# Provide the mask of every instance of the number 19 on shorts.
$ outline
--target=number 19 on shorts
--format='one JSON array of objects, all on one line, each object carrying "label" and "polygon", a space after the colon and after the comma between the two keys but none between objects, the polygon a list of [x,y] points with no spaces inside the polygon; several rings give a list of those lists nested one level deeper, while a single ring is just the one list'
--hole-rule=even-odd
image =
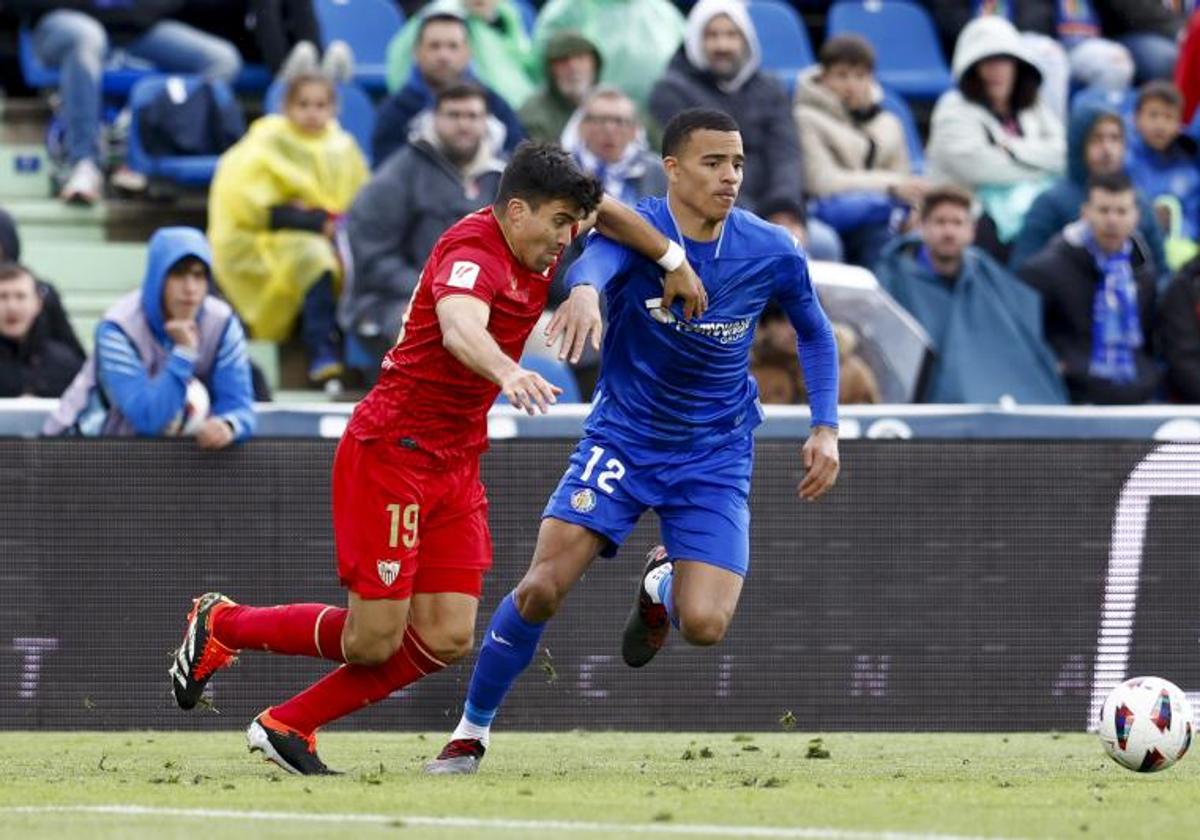
[{"label": "number 19 on shorts", "polygon": [[[388,504],[386,510],[390,515],[389,548],[398,548],[402,543],[404,548],[411,549],[416,545],[418,537],[419,511],[419,505],[414,503],[406,506],[398,504]],[[403,533],[400,532],[403,525]]]},{"label": "number 19 on shorts", "polygon": [[[604,464],[604,468],[596,477],[596,486],[604,492],[611,495],[616,489],[612,482],[618,481],[625,475],[626,469],[622,462],[614,457],[607,460]],[[580,479],[584,482],[590,481],[594,471],[599,464],[605,453],[605,449],[598,446],[591,446],[591,455],[585,466]]]}]

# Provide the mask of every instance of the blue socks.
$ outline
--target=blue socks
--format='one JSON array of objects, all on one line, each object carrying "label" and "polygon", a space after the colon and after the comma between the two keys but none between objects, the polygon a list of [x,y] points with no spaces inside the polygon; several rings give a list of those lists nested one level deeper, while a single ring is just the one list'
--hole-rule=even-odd
[{"label": "blue socks", "polygon": [[453,737],[471,737],[486,743],[487,731],[513,682],[528,667],[536,652],[545,623],[531,624],[521,617],[511,592],[498,606],[487,628],[470,682],[463,718]]}]

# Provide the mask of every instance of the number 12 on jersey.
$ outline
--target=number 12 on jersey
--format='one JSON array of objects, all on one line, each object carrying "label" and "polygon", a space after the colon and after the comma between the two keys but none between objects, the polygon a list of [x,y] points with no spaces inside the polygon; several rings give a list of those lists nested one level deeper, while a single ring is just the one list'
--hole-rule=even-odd
[{"label": "number 12 on jersey", "polygon": [[[612,494],[616,489],[611,482],[618,481],[625,475],[626,469],[622,462],[615,457],[607,460],[604,465],[604,470],[599,473],[596,479],[596,486],[607,494]],[[605,449],[598,446],[591,446],[591,456],[586,464],[580,479],[585,482],[590,481],[594,470],[605,454]]]}]

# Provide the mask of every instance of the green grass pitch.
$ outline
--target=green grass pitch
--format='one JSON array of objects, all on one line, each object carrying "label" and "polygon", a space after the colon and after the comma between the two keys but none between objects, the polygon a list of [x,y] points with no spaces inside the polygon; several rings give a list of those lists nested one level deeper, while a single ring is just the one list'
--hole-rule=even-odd
[{"label": "green grass pitch", "polygon": [[322,758],[346,774],[335,778],[293,778],[247,754],[241,733],[0,733],[0,837],[140,838],[329,837],[601,837],[742,836],[885,840],[933,836],[960,838],[1200,838],[1200,761],[1190,756],[1164,773],[1138,776],[1110,762],[1093,736],[1081,734],[823,734],[818,741],[809,733],[498,733],[477,777],[425,777],[418,768],[441,747],[445,734],[334,733],[322,736]]}]

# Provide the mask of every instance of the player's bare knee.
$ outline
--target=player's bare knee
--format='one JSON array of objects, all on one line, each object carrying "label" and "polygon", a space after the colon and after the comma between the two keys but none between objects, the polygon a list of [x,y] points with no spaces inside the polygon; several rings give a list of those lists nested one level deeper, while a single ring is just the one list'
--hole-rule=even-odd
[{"label": "player's bare knee", "polygon": [[343,652],[348,663],[357,665],[372,666],[380,665],[388,661],[400,647],[400,640],[387,637],[364,637],[356,635],[343,636]]},{"label": "player's bare knee", "polygon": [[559,587],[551,575],[539,572],[536,568],[530,570],[518,585],[514,597],[517,608],[523,618],[532,623],[541,623],[552,617],[557,611],[565,594]]},{"label": "player's bare knee", "polygon": [[434,657],[444,663],[449,664],[467,655],[473,648],[474,635],[471,627],[442,627],[429,631],[421,631],[423,640],[427,643],[430,651]]},{"label": "player's bare knee", "polygon": [[680,632],[688,643],[698,646],[711,646],[720,642],[723,638],[728,626],[728,620],[723,616],[713,613],[700,613],[690,614],[683,612],[680,616]]}]

